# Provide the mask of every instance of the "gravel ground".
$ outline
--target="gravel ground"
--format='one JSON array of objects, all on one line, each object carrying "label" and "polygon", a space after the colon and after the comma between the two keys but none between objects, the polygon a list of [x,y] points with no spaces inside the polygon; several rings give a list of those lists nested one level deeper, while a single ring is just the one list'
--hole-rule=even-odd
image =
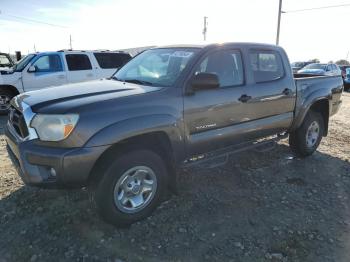
[{"label": "gravel ground", "polygon": [[[266,153],[250,152],[241,153],[232,157],[225,166],[210,170],[195,170],[183,172],[180,179],[180,192],[178,196],[173,196],[158,209],[153,216],[126,229],[117,229],[104,223],[97,215],[86,190],[63,191],[32,188],[23,185],[11,165],[5,150],[5,143],[2,128],[0,133],[0,261],[183,261],[350,261],[350,186],[350,93],[344,93],[342,110],[331,120],[329,136],[323,140],[318,152],[306,159],[294,159],[285,141],[281,141],[273,150]],[[0,126],[4,125],[6,119],[2,117]]]}]

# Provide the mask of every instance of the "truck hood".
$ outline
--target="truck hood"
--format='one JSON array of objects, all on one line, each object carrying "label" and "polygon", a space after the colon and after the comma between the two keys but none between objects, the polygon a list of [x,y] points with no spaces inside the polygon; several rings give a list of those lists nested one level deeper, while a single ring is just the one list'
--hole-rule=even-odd
[{"label": "truck hood", "polygon": [[45,111],[46,108],[50,108],[47,113],[60,113],[69,111],[69,110],[90,104],[123,97],[147,93],[160,90],[162,87],[145,86],[131,83],[127,83],[114,80],[101,79],[93,81],[66,85],[38,90],[24,93],[18,96],[15,103],[18,107],[22,101],[31,107],[33,112],[38,112]]},{"label": "truck hood", "polygon": [[302,69],[298,71],[298,73],[303,74],[316,74],[323,75],[325,74],[325,70],[321,69]]}]

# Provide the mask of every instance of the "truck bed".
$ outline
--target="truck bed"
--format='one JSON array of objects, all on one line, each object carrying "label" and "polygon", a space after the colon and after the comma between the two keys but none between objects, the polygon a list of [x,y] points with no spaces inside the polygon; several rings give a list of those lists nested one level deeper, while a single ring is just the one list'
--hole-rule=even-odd
[{"label": "truck bed", "polygon": [[303,112],[307,112],[307,106],[310,105],[320,97],[329,97],[329,116],[334,115],[339,109],[341,102],[341,96],[343,89],[343,81],[341,76],[323,76],[308,74],[294,74],[294,79],[296,87],[297,94],[296,101],[295,119],[294,123],[298,123],[299,120],[303,118]]}]

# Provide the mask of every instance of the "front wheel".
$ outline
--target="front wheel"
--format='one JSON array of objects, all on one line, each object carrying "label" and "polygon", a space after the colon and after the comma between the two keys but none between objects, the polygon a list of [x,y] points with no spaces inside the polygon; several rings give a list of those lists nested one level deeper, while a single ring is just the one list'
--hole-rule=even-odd
[{"label": "front wheel", "polygon": [[138,150],[126,153],[116,158],[107,169],[96,190],[95,200],[97,205],[98,210],[103,219],[112,224],[119,226],[126,226],[149,216],[160,203],[166,187],[167,170],[163,160],[160,156],[152,151],[146,150]]},{"label": "front wheel", "polygon": [[293,132],[289,133],[289,143],[292,150],[297,156],[301,157],[305,157],[313,154],[319,145],[321,141],[322,137],[324,133],[324,122],[323,118],[321,114],[317,112],[310,111],[307,114],[302,124],[298,129]]}]

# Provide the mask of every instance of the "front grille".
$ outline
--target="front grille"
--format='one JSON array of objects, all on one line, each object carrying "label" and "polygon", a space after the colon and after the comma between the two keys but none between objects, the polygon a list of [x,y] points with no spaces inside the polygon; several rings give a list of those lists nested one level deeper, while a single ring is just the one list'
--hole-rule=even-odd
[{"label": "front grille", "polygon": [[25,120],[23,115],[20,111],[15,108],[11,106],[9,110],[9,121],[12,126],[19,137],[24,138],[28,137],[29,133]]}]

